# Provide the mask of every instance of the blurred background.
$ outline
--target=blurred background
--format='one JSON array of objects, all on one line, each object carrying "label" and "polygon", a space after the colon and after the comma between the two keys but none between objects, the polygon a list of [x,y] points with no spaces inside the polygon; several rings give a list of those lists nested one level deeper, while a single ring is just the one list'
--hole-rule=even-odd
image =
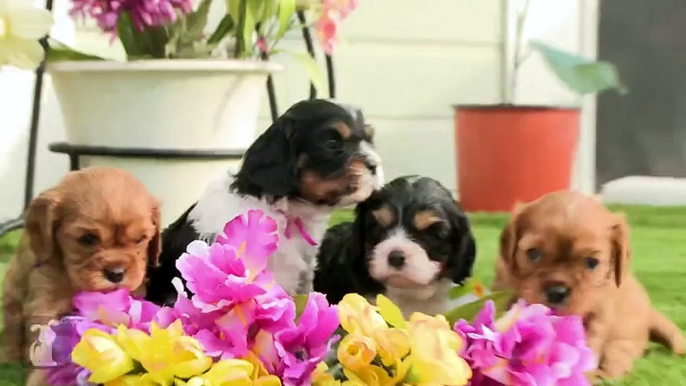
[{"label": "blurred background", "polygon": [[[436,178],[459,195],[453,104],[501,104],[514,75],[512,67],[516,14],[523,1],[492,0],[362,0],[357,9],[341,27],[340,44],[334,56],[337,99],[361,108],[367,120],[376,127],[376,142],[384,161],[389,179],[403,174],[422,174]],[[524,39],[538,39],[584,57],[605,59],[615,64],[630,94],[623,96],[612,93],[581,98],[568,91],[547,68],[538,54],[530,55],[517,73],[518,89],[514,103],[553,106],[581,106],[580,131],[570,186],[587,193],[598,193],[606,183],[629,176],[686,177],[686,48],[683,37],[686,32],[686,5],[679,1],[659,0],[531,0]],[[0,184],[0,220],[15,217],[23,204],[23,184],[34,73],[4,68],[0,74]],[[42,103],[36,171],[36,193],[56,182],[69,169],[68,157],[48,152],[46,144],[65,139],[65,127],[48,76]],[[678,180],[621,181],[618,188],[605,188],[609,200],[674,204],[686,200],[686,190]],[[56,24],[51,34],[70,44],[115,57],[123,52],[118,42],[112,45],[92,25],[75,25],[67,15],[68,0],[55,1]],[[309,82],[304,69],[285,56],[273,59],[285,65],[285,70],[273,76],[280,110],[308,96]],[[299,30],[288,33],[283,49],[305,50]],[[265,96],[258,127],[265,130],[271,121]],[[212,9],[211,16],[217,23],[224,10]],[[323,56],[320,49],[316,54],[323,69]],[[646,195],[641,189],[653,189]]]}]

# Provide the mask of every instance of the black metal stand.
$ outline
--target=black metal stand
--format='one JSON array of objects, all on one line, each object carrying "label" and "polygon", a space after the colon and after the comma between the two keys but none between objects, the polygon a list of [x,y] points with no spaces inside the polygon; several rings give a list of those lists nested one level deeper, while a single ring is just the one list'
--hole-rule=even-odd
[{"label": "black metal stand", "polygon": [[[231,160],[240,159],[244,151],[210,150],[186,150],[135,148],[118,148],[102,146],[80,146],[61,142],[48,145],[51,152],[66,154],[70,157],[70,170],[78,170],[80,166],[80,156],[126,157],[135,158],[176,158],[206,160],[211,159],[215,160],[222,159]],[[33,199],[35,175],[38,132],[40,116],[40,106],[46,62],[43,60],[36,71],[28,149],[24,196],[24,204],[20,215],[16,218],[0,224],[0,236],[23,227],[23,213]],[[310,30],[306,23],[306,17],[304,11],[296,11],[308,53],[311,57],[315,57],[314,46]],[[272,120],[276,120],[279,115],[273,78],[269,76],[266,84]],[[331,99],[335,98],[335,75],[333,71],[333,58],[327,54],[326,59],[329,90],[329,95]],[[311,82],[309,100],[318,97],[314,86]],[[47,56],[49,48],[46,36],[41,41]],[[46,0],[46,10],[53,11],[53,0]],[[262,60],[269,60],[268,56],[263,56]]]}]

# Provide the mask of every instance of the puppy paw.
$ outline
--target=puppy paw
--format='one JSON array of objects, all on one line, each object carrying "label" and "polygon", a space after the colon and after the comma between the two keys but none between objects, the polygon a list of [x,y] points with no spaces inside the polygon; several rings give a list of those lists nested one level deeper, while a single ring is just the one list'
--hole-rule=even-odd
[{"label": "puppy paw", "polygon": [[676,354],[682,356],[686,355],[686,338],[684,338],[684,335],[679,332],[676,337],[672,340],[672,351]]}]

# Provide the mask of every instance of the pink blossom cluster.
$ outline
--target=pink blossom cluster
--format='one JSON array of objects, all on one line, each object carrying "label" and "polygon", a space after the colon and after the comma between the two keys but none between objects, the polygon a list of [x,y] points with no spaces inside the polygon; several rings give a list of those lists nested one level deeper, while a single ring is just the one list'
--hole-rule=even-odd
[{"label": "pink blossom cluster", "polygon": [[495,307],[493,302],[489,301],[471,324],[461,319],[454,327],[467,343],[461,354],[471,366],[473,371],[472,386],[496,386],[500,385],[523,386],[527,385],[546,386],[576,386],[591,385],[585,374],[597,368],[597,361],[593,352],[588,346],[582,321],[578,316],[556,316],[546,307],[540,304],[528,305],[520,301],[501,318],[495,321]]},{"label": "pink blossom cluster", "polygon": [[107,293],[82,292],[76,295],[74,303],[78,316],[66,318],[42,329],[38,344],[43,343],[49,350],[37,350],[39,357],[34,361],[49,369],[50,385],[82,384],[88,376],[87,371],[71,363],[69,355],[85,331],[94,327],[110,332],[118,325],[149,332],[152,321],[164,329],[176,320],[181,320],[185,333],[199,340],[205,354],[216,359],[241,358],[254,353],[272,375],[277,375],[286,386],[309,384],[311,374],[329,351],[339,324],[337,307],[329,305],[323,294],[311,293],[296,323],[296,308],[294,300],[273,280],[271,273],[266,271],[267,259],[276,249],[278,239],[276,222],[256,209],[229,222],[216,242],[210,245],[197,240],[188,245],[186,253],[178,260],[177,265],[192,295],[186,295],[180,280],[175,281],[179,295],[174,307],[162,307],[130,295],[125,288]]},{"label": "pink blossom cluster", "polygon": [[89,17],[95,19],[98,25],[103,32],[113,35],[117,35],[117,23],[123,12],[128,12],[135,27],[140,32],[150,27],[158,27],[177,21],[177,13],[187,14],[193,11],[193,0],[72,0],[71,16],[83,18]]},{"label": "pink blossom cluster", "polygon": [[326,54],[331,55],[338,44],[338,31],[340,24],[358,7],[358,0],[322,0],[322,10],[320,18],[316,22],[315,26],[318,37]]}]

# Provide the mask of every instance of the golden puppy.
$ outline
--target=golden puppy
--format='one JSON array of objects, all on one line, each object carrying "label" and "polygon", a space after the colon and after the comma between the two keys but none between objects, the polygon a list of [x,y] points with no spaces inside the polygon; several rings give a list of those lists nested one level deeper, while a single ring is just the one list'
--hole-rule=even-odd
[{"label": "golden puppy", "polygon": [[605,378],[618,378],[629,372],[635,360],[643,354],[649,339],[664,344],[678,354],[683,354],[685,347],[684,337],[676,325],[652,307],[646,291],[630,272],[629,263],[630,259],[629,230],[623,215],[610,212],[598,199],[569,191],[549,194],[531,203],[516,206],[510,222],[501,234],[500,251],[494,286],[494,290],[514,289],[521,298],[530,303],[542,303],[562,314],[574,314],[583,317],[589,345],[600,358],[598,376]]},{"label": "golden puppy", "polygon": [[[25,215],[26,231],[18,254],[9,264],[3,285],[3,302],[5,346],[8,361],[29,362],[29,349],[38,334],[31,326],[44,324],[53,319],[58,319],[72,312],[72,298],[77,291],[107,291],[124,287],[134,291],[142,287],[147,264],[156,264],[160,249],[160,214],[158,201],[147,191],[143,184],[126,171],[113,168],[93,167],[67,174],[58,185],[44,192],[32,201]],[[42,384],[40,372],[33,371],[26,384]]]}]

